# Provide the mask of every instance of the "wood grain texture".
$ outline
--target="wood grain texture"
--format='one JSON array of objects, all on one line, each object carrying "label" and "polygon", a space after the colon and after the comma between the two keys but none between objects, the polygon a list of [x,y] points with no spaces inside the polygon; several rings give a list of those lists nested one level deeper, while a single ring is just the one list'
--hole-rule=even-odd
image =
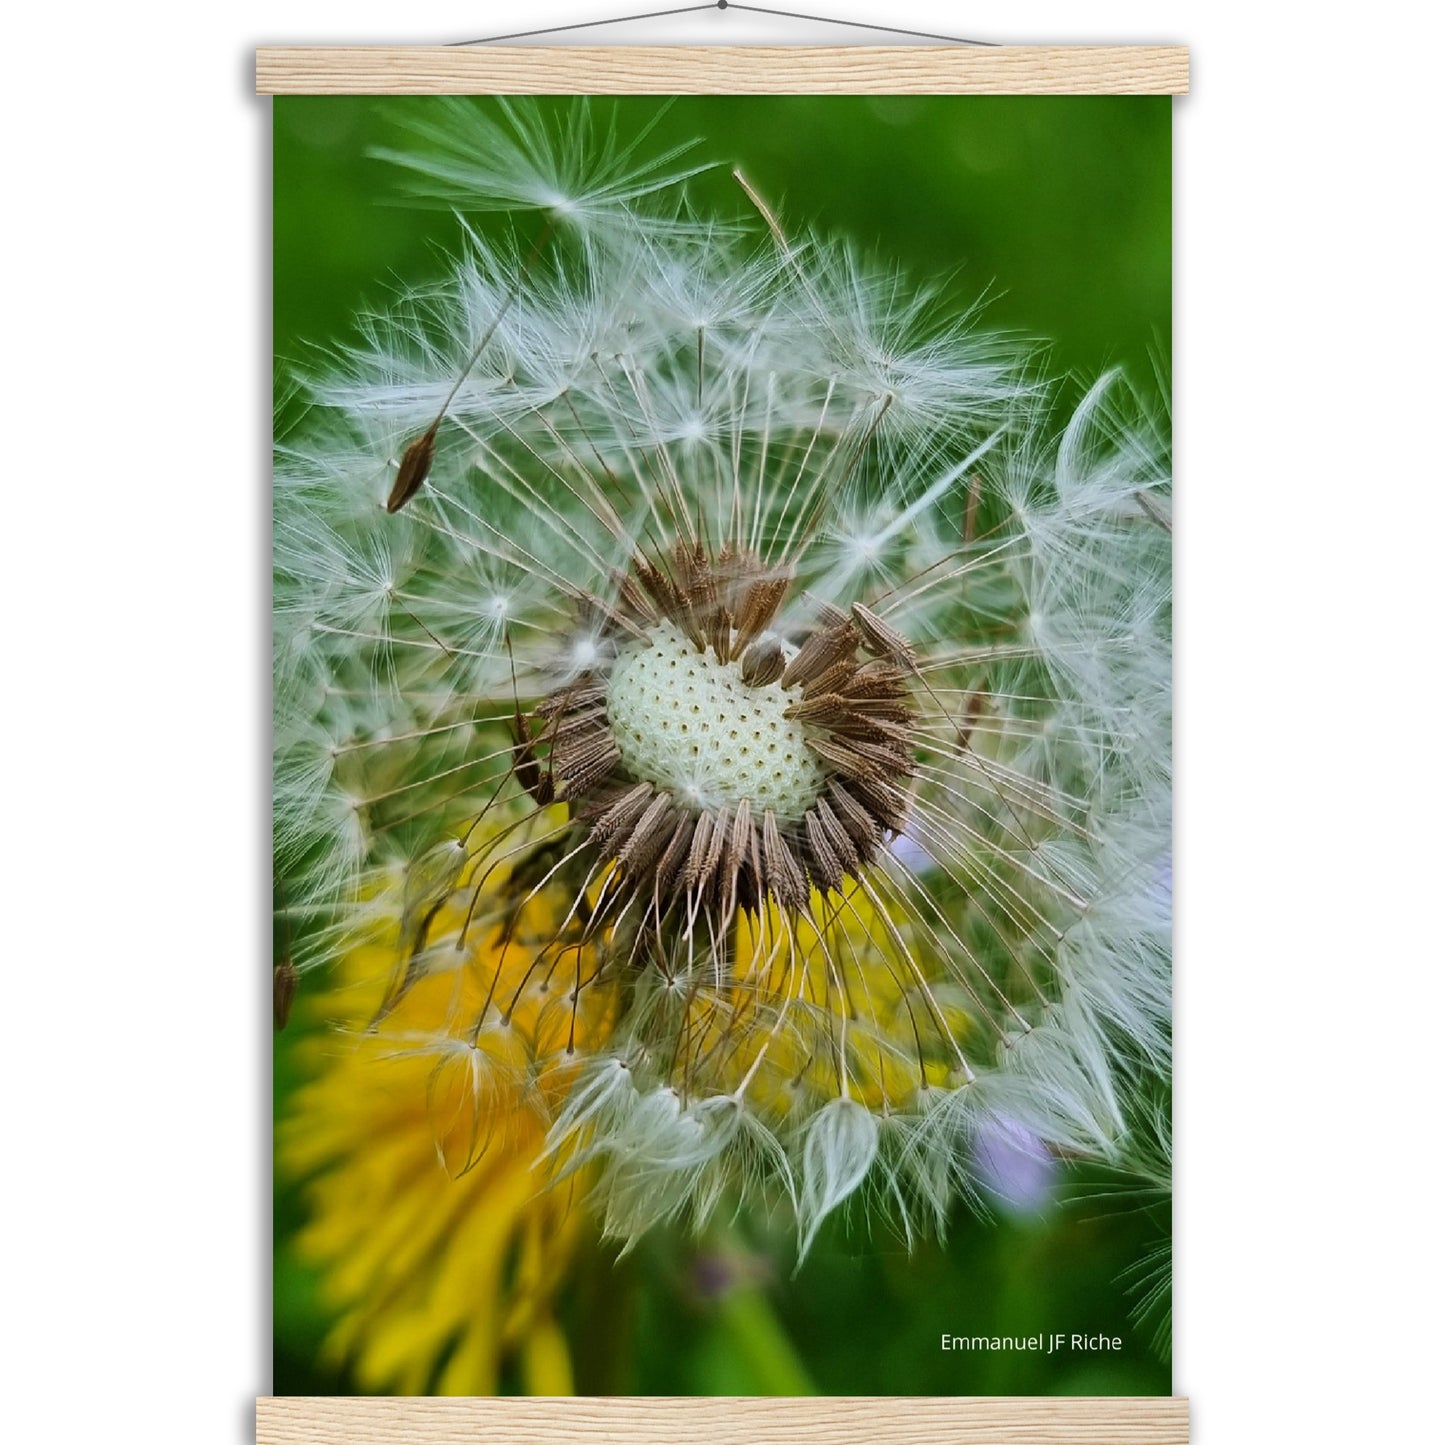
[{"label": "wood grain texture", "polygon": [[1179,46],[1041,47],[616,47],[264,47],[257,50],[256,85],[260,94],[742,94],[909,93],[932,94],[1180,94],[1188,91],[1188,50]]},{"label": "wood grain texture", "polygon": [[479,1441],[503,1441],[510,1445],[607,1445],[625,1441],[632,1445],[1120,1445],[1188,1445],[1188,1400],[1183,1398],[933,1398],[911,1397],[779,1399],[675,1398],[476,1399],[264,1397],[257,1402],[257,1445],[473,1445]]}]

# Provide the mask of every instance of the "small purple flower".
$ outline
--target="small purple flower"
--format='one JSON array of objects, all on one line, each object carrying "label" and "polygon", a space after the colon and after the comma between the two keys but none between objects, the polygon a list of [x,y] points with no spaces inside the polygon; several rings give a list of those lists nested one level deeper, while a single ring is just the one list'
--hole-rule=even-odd
[{"label": "small purple flower", "polygon": [[1058,1168],[1058,1162],[1038,1137],[1021,1125],[1002,1119],[989,1122],[980,1127],[973,1144],[974,1161],[980,1183],[990,1198],[1012,1213],[1022,1215],[1041,1214],[1051,1201]]}]

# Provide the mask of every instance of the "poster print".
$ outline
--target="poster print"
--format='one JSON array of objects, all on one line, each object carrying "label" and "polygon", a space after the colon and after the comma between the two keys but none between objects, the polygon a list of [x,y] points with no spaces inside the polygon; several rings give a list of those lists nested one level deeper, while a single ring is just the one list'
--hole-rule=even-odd
[{"label": "poster print", "polygon": [[276,1394],[1168,1394],[1170,910],[1169,100],[1162,98],[351,99],[275,100],[275,569]]}]

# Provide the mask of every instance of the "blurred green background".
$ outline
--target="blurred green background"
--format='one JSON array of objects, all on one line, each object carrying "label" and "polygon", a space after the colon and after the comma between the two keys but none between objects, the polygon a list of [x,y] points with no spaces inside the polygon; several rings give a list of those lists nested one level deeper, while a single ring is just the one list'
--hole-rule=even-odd
[{"label": "blurred green background", "polygon": [[[1168,1357],[1158,1348],[1159,1308],[1134,1318],[1150,1277],[1138,1268],[1168,1243],[1168,1205],[1162,1198],[1076,1171],[1056,1178],[1051,1205],[984,1223],[961,1208],[947,1243],[906,1251],[897,1241],[831,1220],[800,1272],[783,1242],[653,1237],[620,1267],[604,1256],[585,1263],[561,1304],[584,1393],[1155,1394],[1171,1391]],[[728,163],[688,184],[707,209],[749,213],[727,168],[739,164],[789,227],[846,236],[965,306],[986,294],[985,322],[1049,343],[1049,370],[1087,381],[1116,363],[1142,383],[1167,366],[1170,343],[1171,112],[1168,97],[685,97],[670,103],[653,132],[658,147],[699,138],[698,158]],[[357,310],[383,304],[396,283],[442,275],[461,234],[453,214],[409,206],[394,168],[369,156],[371,148],[399,142],[398,114],[426,101],[292,96],[274,100],[274,343],[279,373],[347,336]],[[313,1278],[294,1259],[289,1243],[304,1214],[298,1193],[280,1186],[275,1205],[275,1393],[355,1393],[355,1382],[315,1361],[326,1323]],[[1108,1355],[942,1352],[939,1336],[1051,1333],[1056,1330],[1121,1336],[1124,1348]],[[274,1097],[279,1116],[295,1083],[293,1032],[277,1036]],[[661,101],[632,97],[616,102],[618,132],[629,136],[656,118]],[[609,1320],[604,1340],[584,1321]]]}]

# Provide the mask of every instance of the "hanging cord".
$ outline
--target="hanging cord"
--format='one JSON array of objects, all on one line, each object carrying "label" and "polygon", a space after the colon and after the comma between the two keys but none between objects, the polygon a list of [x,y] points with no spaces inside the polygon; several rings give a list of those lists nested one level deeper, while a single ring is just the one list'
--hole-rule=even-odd
[{"label": "hanging cord", "polygon": [[776,17],[802,20],[962,45],[991,46],[997,42],[967,39],[896,27],[801,13],[754,5],[733,3],[729,0],[715,0],[715,3],[706,3],[536,29],[450,43],[454,46],[482,45],[611,25],[617,25],[710,10],[735,10]]}]

